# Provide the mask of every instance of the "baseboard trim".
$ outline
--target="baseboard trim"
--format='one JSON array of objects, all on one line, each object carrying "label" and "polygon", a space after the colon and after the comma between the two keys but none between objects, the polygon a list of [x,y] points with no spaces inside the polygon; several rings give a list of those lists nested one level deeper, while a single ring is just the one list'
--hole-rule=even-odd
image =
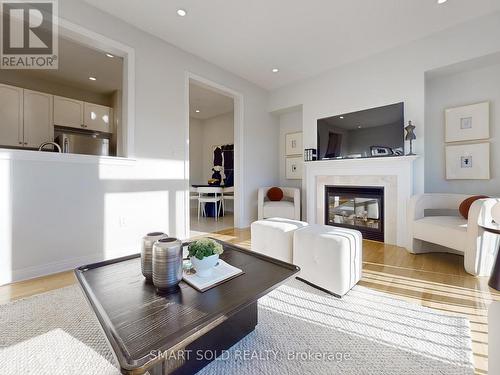
[{"label": "baseboard trim", "polygon": [[12,270],[12,280],[9,282],[5,282],[0,285],[2,285],[31,279],[56,273],[72,270],[82,265],[97,262],[104,260],[103,254],[93,254],[59,261],[18,269]]}]

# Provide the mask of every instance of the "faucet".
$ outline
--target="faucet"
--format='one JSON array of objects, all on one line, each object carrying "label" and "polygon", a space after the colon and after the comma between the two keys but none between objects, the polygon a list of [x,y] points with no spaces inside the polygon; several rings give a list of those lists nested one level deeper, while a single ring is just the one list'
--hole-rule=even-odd
[{"label": "faucet", "polygon": [[62,150],[58,143],[52,142],[45,142],[41,144],[38,149],[39,151],[43,151],[44,147],[48,145],[52,145],[56,148],[58,153],[62,153]]}]

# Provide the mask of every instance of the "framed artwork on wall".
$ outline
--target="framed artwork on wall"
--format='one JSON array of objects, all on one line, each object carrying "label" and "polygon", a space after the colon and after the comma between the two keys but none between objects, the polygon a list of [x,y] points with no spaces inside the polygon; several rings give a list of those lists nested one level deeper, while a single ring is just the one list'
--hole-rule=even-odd
[{"label": "framed artwork on wall", "polygon": [[475,104],[452,108],[445,109],[445,142],[453,142],[477,140],[489,138],[490,106],[489,101]]},{"label": "framed artwork on wall", "polygon": [[296,156],[294,157],[287,157],[286,160],[286,173],[285,175],[286,179],[291,179],[298,180],[302,179],[303,160],[303,156]]},{"label": "framed artwork on wall", "polygon": [[286,141],[285,150],[285,155],[287,156],[298,155],[303,155],[303,151],[302,132],[297,132],[293,133],[289,133],[285,135],[285,143]]},{"label": "framed artwork on wall", "polygon": [[469,179],[490,179],[490,142],[485,142],[481,143],[458,145],[447,145],[445,153],[446,157],[446,180]]}]

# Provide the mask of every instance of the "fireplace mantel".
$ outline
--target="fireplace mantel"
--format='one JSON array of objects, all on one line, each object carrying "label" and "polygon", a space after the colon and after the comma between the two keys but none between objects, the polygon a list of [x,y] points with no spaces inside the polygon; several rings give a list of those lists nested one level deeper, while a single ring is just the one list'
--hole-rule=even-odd
[{"label": "fireplace mantel", "polygon": [[324,224],[324,197],[325,186],[331,185],[348,186],[379,186],[384,187],[385,215],[385,242],[405,247],[407,242],[406,219],[406,205],[413,192],[413,165],[418,156],[401,156],[399,157],[387,157],[314,161],[305,163],[306,211],[306,218],[309,223]]}]

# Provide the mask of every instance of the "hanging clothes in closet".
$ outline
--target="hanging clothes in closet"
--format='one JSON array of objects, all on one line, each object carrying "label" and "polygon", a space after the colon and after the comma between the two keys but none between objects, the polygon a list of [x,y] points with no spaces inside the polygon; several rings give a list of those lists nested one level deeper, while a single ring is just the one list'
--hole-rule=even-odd
[{"label": "hanging clothes in closet", "polygon": [[223,156],[223,162],[224,172],[225,176],[224,181],[225,186],[229,187],[234,186],[234,146],[234,144],[226,145],[222,146]]},{"label": "hanging clothes in closet", "polygon": [[229,187],[234,186],[234,144],[229,144],[227,145],[217,146],[214,148],[213,165],[214,167],[219,166],[223,169],[221,173],[223,176],[224,186]]}]

